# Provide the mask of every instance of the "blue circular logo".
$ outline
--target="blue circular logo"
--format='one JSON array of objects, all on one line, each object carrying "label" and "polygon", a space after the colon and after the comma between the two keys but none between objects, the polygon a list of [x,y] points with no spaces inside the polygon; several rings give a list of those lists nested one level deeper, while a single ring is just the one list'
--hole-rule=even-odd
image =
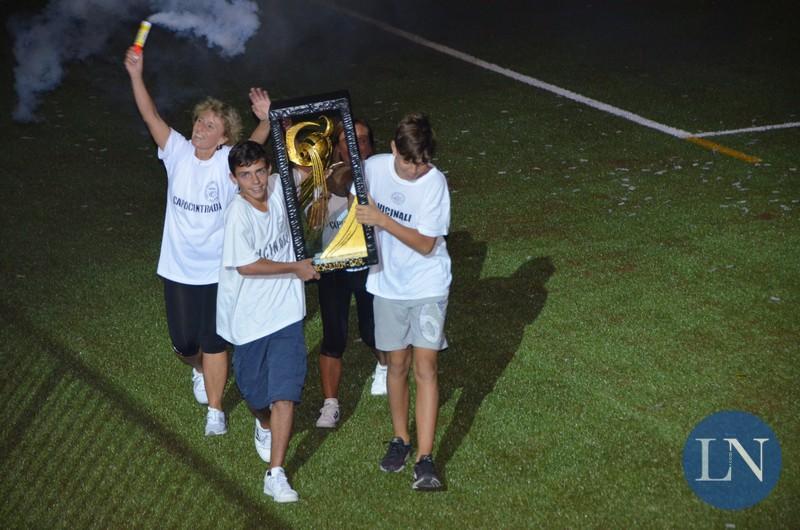
[{"label": "blue circular logo", "polygon": [[687,438],[683,451],[683,466],[685,478],[692,490],[704,501],[718,508],[729,510],[744,509],[761,501],[771,492],[779,478],[781,467],[781,450],[777,437],[770,427],[755,415],[738,411],[723,411],[708,416],[697,425]]}]

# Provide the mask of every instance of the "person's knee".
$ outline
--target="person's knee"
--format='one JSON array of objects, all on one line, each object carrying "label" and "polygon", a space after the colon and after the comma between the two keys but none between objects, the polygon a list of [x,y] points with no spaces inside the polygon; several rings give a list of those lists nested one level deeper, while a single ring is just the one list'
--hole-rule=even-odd
[{"label": "person's knee", "polygon": [[406,375],[410,367],[411,358],[409,350],[401,350],[392,352],[387,355],[387,361],[389,373],[393,375]]},{"label": "person's knee", "polygon": [[415,380],[419,383],[433,382],[437,381],[438,365],[436,357],[426,357],[416,356],[414,366]]},{"label": "person's knee", "polygon": [[271,415],[279,415],[291,412],[294,407],[294,401],[288,400],[278,400],[272,402],[271,407]]},{"label": "person's knee", "polygon": [[436,383],[437,379],[437,371],[435,368],[431,369],[430,367],[415,367],[415,380],[418,385],[425,384],[431,384]]}]

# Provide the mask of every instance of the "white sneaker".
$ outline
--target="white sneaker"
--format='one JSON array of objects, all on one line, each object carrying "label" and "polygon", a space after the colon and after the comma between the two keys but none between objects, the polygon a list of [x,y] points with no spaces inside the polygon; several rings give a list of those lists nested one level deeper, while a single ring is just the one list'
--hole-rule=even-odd
[{"label": "white sneaker", "polygon": [[377,363],[373,377],[373,381],[371,387],[371,395],[387,395],[387,376],[388,366]]},{"label": "white sneaker", "polygon": [[205,430],[205,436],[211,436],[222,435],[227,433],[226,421],[224,412],[210,407],[208,409]]},{"label": "white sneaker", "polygon": [[316,426],[322,428],[335,428],[340,418],[340,414],[338,400],[326,399],[320,411],[320,416],[316,422]]},{"label": "white sneaker", "polygon": [[271,430],[262,428],[258,419],[255,419],[255,425],[254,444],[259,457],[265,462],[269,462],[271,458]]},{"label": "white sneaker", "polygon": [[267,471],[264,480],[264,493],[272,497],[275,502],[282,503],[297,502],[299,498],[298,494],[290,485],[282,467],[276,467]]},{"label": "white sneaker", "polygon": [[192,377],[193,389],[194,395],[198,403],[204,405],[208,405],[208,399],[205,387],[203,374],[192,367]]}]

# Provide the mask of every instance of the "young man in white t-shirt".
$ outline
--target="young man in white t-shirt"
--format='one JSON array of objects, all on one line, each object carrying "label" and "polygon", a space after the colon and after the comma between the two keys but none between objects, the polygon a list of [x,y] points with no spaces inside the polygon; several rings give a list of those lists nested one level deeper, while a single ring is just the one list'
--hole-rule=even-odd
[{"label": "young man in white t-shirt", "polygon": [[256,418],[255,435],[256,449],[263,460],[271,463],[264,480],[264,492],[278,502],[294,502],[298,500],[297,492],[291,488],[284,472],[283,465],[292,430],[294,404],[299,403],[305,379],[307,353],[303,331],[305,311],[304,281],[320,277],[311,264],[311,258],[296,262],[280,179],[277,174],[271,175],[265,152],[260,144],[249,141],[236,145],[229,154],[230,177],[238,186],[239,191],[226,210],[222,260],[217,300],[217,332],[235,346],[234,369],[238,386],[245,401]]},{"label": "young man in white t-shirt", "polygon": [[413,359],[417,393],[416,402],[417,454],[412,488],[416,490],[440,490],[443,486],[433,463],[432,453],[438,409],[437,355],[447,344],[443,331],[451,276],[451,263],[444,237],[448,233],[450,218],[450,197],[445,177],[431,162],[435,146],[433,132],[426,116],[413,112],[400,121],[391,144],[392,154],[376,155],[365,161],[365,173],[370,198],[369,205],[357,205],[358,222],[376,227],[379,263],[371,267],[367,281],[367,290],[374,295],[375,336],[377,348],[388,352],[388,393],[394,436],[380,465],[382,471],[397,472],[402,470],[411,451],[408,423],[409,403],[408,373]]}]

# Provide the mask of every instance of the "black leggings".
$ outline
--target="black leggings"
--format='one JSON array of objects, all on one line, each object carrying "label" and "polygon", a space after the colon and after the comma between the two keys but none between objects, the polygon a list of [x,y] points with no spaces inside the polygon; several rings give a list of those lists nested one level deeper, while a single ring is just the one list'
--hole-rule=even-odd
[{"label": "black leggings", "polygon": [[348,332],[349,310],[351,296],[355,294],[358,319],[358,324],[361,339],[371,348],[375,347],[374,330],[373,295],[366,291],[366,280],[368,269],[351,272],[340,270],[323,273],[318,283],[319,287],[319,295],[320,311],[323,327],[323,336],[321,348],[321,354],[335,358],[341,358],[346,347]]},{"label": "black leggings", "polygon": [[201,285],[189,285],[176,282],[163,278],[167,322],[168,328],[174,351],[180,355],[186,357],[196,355],[201,351],[205,353],[218,353],[224,351],[228,345],[216,332],[216,308],[217,284]]}]

